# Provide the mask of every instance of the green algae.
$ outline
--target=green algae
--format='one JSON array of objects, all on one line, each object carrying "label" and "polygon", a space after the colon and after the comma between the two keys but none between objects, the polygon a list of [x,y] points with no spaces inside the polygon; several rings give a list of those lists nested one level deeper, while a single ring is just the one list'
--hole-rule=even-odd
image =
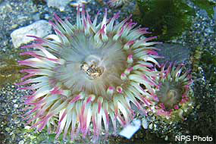
[{"label": "green algae", "polygon": [[[195,14],[195,10],[191,7],[188,5],[186,0],[144,0],[146,1],[141,0],[137,0],[138,12],[139,13],[136,12],[134,16],[135,21],[136,21],[143,26],[146,27],[150,28],[150,31],[152,31],[154,35],[157,35],[160,41],[164,41],[171,40],[179,36],[185,31],[189,29],[192,23],[192,19]],[[216,3],[210,0],[192,0],[190,1],[194,3],[194,5],[201,9],[205,10],[210,18],[212,18],[214,14],[214,9],[213,9],[216,5]]]},{"label": "green algae", "polygon": [[147,0],[143,1],[141,0],[137,0],[138,7],[139,11],[139,14],[135,14],[135,20],[140,24],[145,27],[149,27],[151,32],[152,31],[154,35],[157,35],[159,40],[164,41],[169,40],[181,35],[182,33],[183,32],[189,28],[190,28],[192,21],[192,16],[196,14],[195,13],[193,9],[187,5],[185,0]]},{"label": "green algae", "polygon": [[203,52],[201,59],[200,59],[203,65],[203,67],[202,65],[204,72],[205,70],[206,78],[212,86],[216,87],[216,59],[215,55],[208,51],[204,51],[206,52]]},{"label": "green algae", "polygon": [[1,59],[0,74],[0,88],[7,83],[13,83],[18,79],[20,79],[21,75],[19,72],[21,69],[21,68],[17,63],[15,60],[11,59],[3,59],[2,61]]},{"label": "green algae", "polygon": [[[0,57],[0,88],[2,88],[5,84],[10,83],[12,84],[13,83],[20,79],[20,78],[24,75],[20,73],[20,70],[26,68],[23,66],[18,65],[17,60],[18,59],[20,59],[18,53],[19,55],[20,51],[17,51],[13,52],[15,51],[11,52],[14,54],[1,54],[0,52],[0,55],[3,57]],[[11,56],[8,56],[9,55]]]}]

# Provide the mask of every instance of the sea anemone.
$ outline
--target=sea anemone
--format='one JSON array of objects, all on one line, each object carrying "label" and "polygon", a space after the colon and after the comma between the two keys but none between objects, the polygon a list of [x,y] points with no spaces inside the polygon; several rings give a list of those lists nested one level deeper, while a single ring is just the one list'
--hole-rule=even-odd
[{"label": "sea anemone", "polygon": [[191,90],[192,81],[190,73],[190,71],[182,72],[183,70],[184,65],[182,64],[178,65],[178,66],[174,64],[170,64],[166,70],[166,64],[162,66],[161,67],[161,72],[159,73],[159,77],[157,77],[159,85],[158,89],[156,89],[156,94],[159,100],[159,101],[156,107],[156,114],[163,118],[171,120],[175,120],[184,119],[183,114],[184,116],[184,113],[188,112],[191,107],[192,109],[192,102],[193,104],[192,97],[192,88]]},{"label": "sea anemone", "polygon": [[[82,13],[78,8],[75,26],[72,24],[67,19],[63,21],[55,14],[55,23],[51,23],[56,34],[48,36],[47,38],[41,38],[34,36],[29,36],[35,38],[35,42],[22,48],[31,48],[34,50],[21,53],[21,55],[28,55],[32,57],[18,62],[18,64],[33,67],[20,71],[28,74],[22,78],[22,82],[18,85],[27,85],[21,89],[34,91],[31,95],[26,96],[25,104],[27,105],[27,112],[25,116],[29,124],[31,123],[33,127],[40,131],[47,126],[48,132],[56,131],[56,139],[62,132],[65,139],[69,132],[72,140],[78,134],[82,134],[83,137],[92,132],[96,140],[101,133],[109,134],[109,128],[111,124],[115,134],[117,122],[123,126],[127,125],[133,118],[134,112],[131,107],[133,103],[142,113],[147,113],[145,107],[151,106],[151,101],[156,99],[154,94],[153,87],[158,87],[154,81],[157,74],[153,69],[154,65],[159,65],[155,59],[159,57],[157,56],[156,49],[152,46],[158,42],[148,42],[156,37],[145,38],[142,34],[148,34],[147,28],[135,28],[136,24],[130,18],[131,16],[120,22],[116,23],[119,13],[115,14],[111,19],[107,20],[107,9],[105,12],[102,22],[97,24],[98,13],[92,22],[89,15],[83,8]],[[140,82],[144,85],[145,89],[140,86]]]}]

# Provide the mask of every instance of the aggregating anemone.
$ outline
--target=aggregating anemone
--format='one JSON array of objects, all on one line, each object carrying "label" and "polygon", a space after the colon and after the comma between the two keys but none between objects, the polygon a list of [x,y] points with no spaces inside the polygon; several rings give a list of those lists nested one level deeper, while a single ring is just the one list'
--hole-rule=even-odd
[{"label": "aggregating anemone", "polygon": [[[18,85],[26,85],[22,89],[34,91],[31,95],[26,96],[25,104],[28,105],[25,117],[32,126],[40,131],[46,127],[49,132],[55,132],[57,139],[62,132],[65,138],[69,135],[73,140],[80,132],[84,138],[90,132],[92,132],[96,140],[101,133],[109,134],[109,128],[111,124],[115,134],[117,123],[124,126],[130,122],[134,115],[134,112],[131,107],[132,104],[145,114],[147,113],[146,107],[150,107],[153,101],[157,101],[153,88],[159,87],[154,81],[158,73],[152,68],[159,63],[154,59],[159,57],[153,45],[158,43],[150,41],[156,37],[147,38],[143,35],[149,33],[146,28],[135,27],[136,25],[129,17],[119,23],[115,23],[120,13],[115,14],[111,19],[107,20],[107,10],[105,10],[104,16],[102,22],[97,23],[98,13],[92,22],[89,15],[83,8],[82,12],[77,11],[76,24],[71,24],[67,19],[63,21],[55,14],[55,23],[51,23],[56,34],[48,36],[47,38],[41,38],[34,36],[29,36],[36,38],[34,43],[23,47],[32,50],[21,53],[21,55],[28,55],[32,57],[19,62],[20,65],[30,66],[31,68],[20,71],[28,74],[22,78],[22,82]],[[145,89],[140,86],[140,82],[144,85]]]},{"label": "aggregating anemone", "polygon": [[179,119],[184,120],[184,114],[188,112],[193,106],[193,95],[191,87],[192,83],[192,76],[191,76],[189,71],[183,72],[184,65],[182,64],[176,65],[171,63],[167,66],[165,63],[162,67],[161,65],[161,70],[158,77],[157,76],[157,81],[159,85],[158,89],[155,89],[159,102],[157,102],[156,107],[156,115],[157,115],[167,120],[169,120],[169,122],[177,120],[178,121]]}]

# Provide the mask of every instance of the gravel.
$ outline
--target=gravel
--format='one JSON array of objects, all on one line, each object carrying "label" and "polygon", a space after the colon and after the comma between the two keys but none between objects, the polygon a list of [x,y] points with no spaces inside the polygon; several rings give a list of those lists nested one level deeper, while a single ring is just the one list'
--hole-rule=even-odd
[{"label": "gravel", "polygon": [[[211,67],[198,59],[196,62],[198,69],[193,73],[194,85],[193,87],[195,96],[196,106],[191,114],[184,123],[176,123],[168,125],[160,121],[155,121],[155,125],[150,124],[153,129],[145,130],[140,130],[130,141],[119,137],[112,137],[109,139],[110,143],[139,143],[143,138],[145,141],[157,139],[162,139],[168,142],[173,142],[176,135],[189,134],[202,134],[205,136],[209,136],[213,135],[216,140],[215,133],[216,130],[215,125],[215,117],[216,113],[215,108],[216,85],[211,83],[209,79],[216,71],[216,67]],[[13,59],[19,59],[19,53],[14,53],[15,48],[12,43],[10,35],[14,30],[31,24],[39,20],[52,20],[54,12],[57,14],[63,19],[69,16],[70,21],[75,22],[76,8],[67,5],[62,13],[56,8],[48,7],[44,1],[45,0],[0,0],[0,61],[5,57]],[[22,109],[24,108],[22,97],[30,93],[27,91],[22,91],[18,90],[14,83],[8,83],[1,87],[0,88],[0,143],[6,144],[19,143],[17,144],[40,143],[51,143],[46,132],[36,133],[27,126],[25,126],[21,116],[23,113]],[[196,9],[196,15],[193,20],[193,24],[189,31],[184,32],[182,36],[175,40],[168,42],[176,45],[181,45],[182,48],[187,47],[183,51],[187,52],[184,54],[181,50],[182,55],[178,60],[186,60],[190,65],[194,65],[193,60],[199,46],[201,49],[201,53],[209,52],[212,55],[216,55],[216,19],[209,18],[205,11],[198,8],[188,1],[192,8]],[[107,5],[100,0],[96,1],[92,0],[86,5],[86,9],[92,17],[98,10],[103,11]],[[109,16],[121,10],[122,15],[121,15],[120,20],[121,20],[128,16],[128,10],[133,11],[135,7],[135,3],[131,3],[121,9],[108,9]],[[209,72],[205,72],[204,68],[207,69],[209,68]],[[174,59],[169,56],[166,57],[171,60]],[[177,54],[180,50],[174,50]],[[53,143],[59,143],[57,140]],[[101,141],[101,143],[105,143],[105,141]],[[102,12],[100,18],[102,17]]]}]

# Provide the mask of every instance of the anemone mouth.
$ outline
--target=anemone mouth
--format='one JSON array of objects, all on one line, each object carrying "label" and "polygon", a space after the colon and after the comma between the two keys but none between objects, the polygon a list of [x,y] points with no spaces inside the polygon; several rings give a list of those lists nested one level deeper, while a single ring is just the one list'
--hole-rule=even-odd
[{"label": "anemone mouth", "polygon": [[82,63],[80,67],[83,72],[89,77],[89,79],[93,80],[99,77],[103,74],[104,70],[104,67],[99,65],[96,61],[92,60],[89,62],[88,60],[86,63],[86,61]]},{"label": "anemone mouth", "polygon": [[165,110],[170,110],[174,108],[174,106],[179,104],[181,100],[184,93],[184,86],[178,83],[179,82],[171,81],[167,81],[162,83],[161,82],[160,90],[156,92],[156,96],[157,95],[159,99],[159,103],[161,103],[165,106]]},{"label": "anemone mouth", "polygon": [[112,41],[113,37],[108,35],[108,40],[102,43],[98,43],[94,40],[93,36],[85,36],[84,37],[82,33],[71,36],[76,40],[71,40],[70,49],[64,52],[60,52],[59,56],[65,60],[65,64],[55,67],[55,73],[54,78],[68,89],[72,91],[72,93],[78,93],[84,91],[89,94],[93,93],[96,95],[100,95],[104,97],[104,98],[108,97],[106,92],[109,87],[115,87],[120,86],[125,87],[125,83],[120,77],[123,72],[128,68],[134,64],[128,65],[127,61],[127,57],[131,51],[122,51],[123,45],[122,40],[116,41]]}]

